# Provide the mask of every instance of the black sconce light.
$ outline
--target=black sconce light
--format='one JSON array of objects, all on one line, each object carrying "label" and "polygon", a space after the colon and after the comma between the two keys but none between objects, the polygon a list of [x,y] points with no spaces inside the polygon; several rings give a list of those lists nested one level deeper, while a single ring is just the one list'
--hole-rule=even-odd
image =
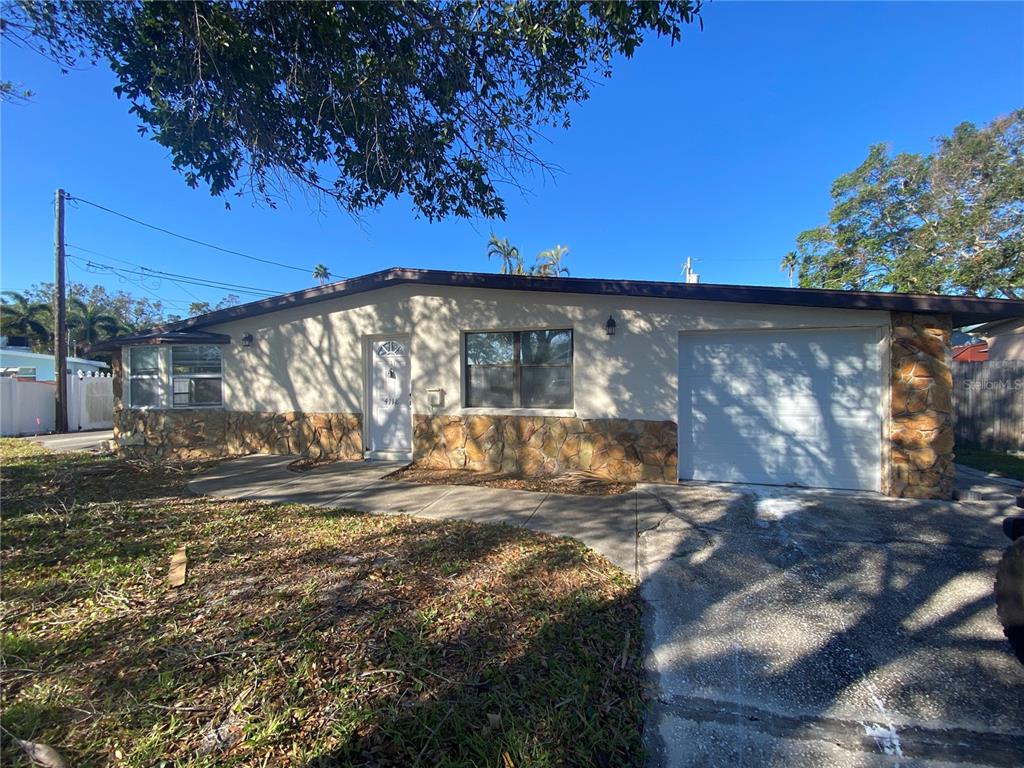
[{"label": "black sconce light", "polygon": [[253,337],[251,333],[244,333],[241,338],[241,345],[244,347],[251,347],[253,342]]},{"label": "black sconce light", "polygon": [[605,324],[605,328],[607,336],[614,336],[616,332],[616,322],[610,314],[609,317]]}]

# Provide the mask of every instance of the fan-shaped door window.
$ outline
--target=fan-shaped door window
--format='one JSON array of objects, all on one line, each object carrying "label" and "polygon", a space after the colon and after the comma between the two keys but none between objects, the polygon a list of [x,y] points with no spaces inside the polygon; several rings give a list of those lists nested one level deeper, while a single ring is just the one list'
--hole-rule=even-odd
[{"label": "fan-shaped door window", "polygon": [[388,340],[377,345],[376,354],[380,357],[401,357],[406,355],[406,351],[404,345],[394,340]]}]

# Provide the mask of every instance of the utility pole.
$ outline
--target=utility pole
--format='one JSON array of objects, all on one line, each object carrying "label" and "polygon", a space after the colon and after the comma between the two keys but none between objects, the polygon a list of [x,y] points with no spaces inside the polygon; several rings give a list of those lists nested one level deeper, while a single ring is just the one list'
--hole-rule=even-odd
[{"label": "utility pole", "polygon": [[56,395],[55,432],[60,433],[68,433],[67,339],[65,265],[64,210],[65,194],[63,189],[58,188],[56,192],[55,207],[54,251],[55,263],[54,333],[56,384]]}]

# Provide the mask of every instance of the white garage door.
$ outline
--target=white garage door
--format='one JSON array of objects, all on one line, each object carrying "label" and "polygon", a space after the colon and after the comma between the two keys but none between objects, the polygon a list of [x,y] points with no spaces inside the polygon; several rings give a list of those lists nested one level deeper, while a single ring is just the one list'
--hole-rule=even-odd
[{"label": "white garage door", "polygon": [[686,333],[680,333],[679,410],[679,475],[683,479],[871,490],[880,490],[882,396],[879,329],[862,329]]}]

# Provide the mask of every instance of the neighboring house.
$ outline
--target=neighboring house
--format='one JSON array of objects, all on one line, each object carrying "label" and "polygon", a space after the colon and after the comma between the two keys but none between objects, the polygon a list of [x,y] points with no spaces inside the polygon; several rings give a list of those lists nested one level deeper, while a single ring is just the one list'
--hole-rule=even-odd
[{"label": "neighboring house", "polygon": [[980,342],[976,341],[974,343],[958,345],[952,348],[952,360],[955,362],[983,362],[989,360],[989,355],[988,344],[983,341]]},{"label": "neighboring house", "polygon": [[987,342],[989,354],[987,359],[993,361],[1016,360],[1024,360],[1024,318],[1019,317],[1001,319],[986,323],[970,330],[970,334]]},{"label": "neighboring house", "polygon": [[[5,338],[0,345],[0,369],[17,369],[20,377],[33,377],[38,381],[54,381],[56,377],[55,370],[55,356],[51,354],[38,353],[34,352],[28,346],[8,346]],[[74,357],[67,357],[67,365],[69,373],[96,373],[108,370],[110,367],[107,363]]]},{"label": "neighboring house", "polygon": [[760,287],[519,276],[393,269],[205,314],[97,345],[115,351],[115,436],[124,454],[189,458],[267,452],[343,459],[410,458],[431,466],[546,474],[580,469],[623,480],[745,482],[872,490],[898,496],[949,498],[953,481],[952,381],[949,365],[951,328],[1024,315],[1024,301]]}]

